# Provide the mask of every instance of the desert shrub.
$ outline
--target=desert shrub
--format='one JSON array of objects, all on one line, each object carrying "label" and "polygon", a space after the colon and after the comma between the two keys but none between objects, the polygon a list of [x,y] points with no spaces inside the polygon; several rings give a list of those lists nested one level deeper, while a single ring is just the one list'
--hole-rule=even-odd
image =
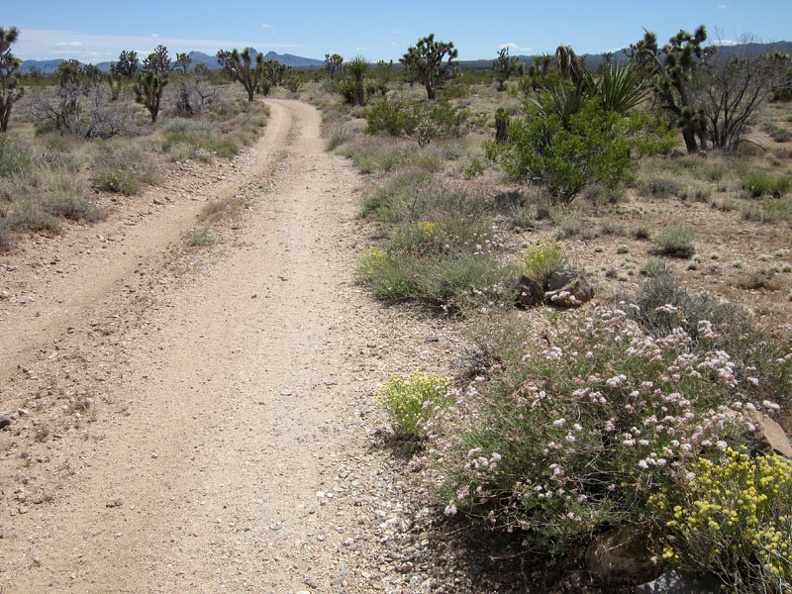
[{"label": "desert shrub", "polygon": [[94,155],[92,168],[91,183],[94,188],[124,195],[134,195],[140,192],[145,185],[154,185],[159,179],[159,169],[153,147],[145,140],[124,139],[123,141],[107,141],[93,151]]},{"label": "desert shrub", "polygon": [[63,218],[74,221],[96,222],[106,219],[106,211],[95,205],[85,197],[68,194],[67,195],[55,196],[51,197],[45,202],[44,207],[47,212],[57,217]]},{"label": "desert shrub", "polygon": [[691,351],[692,337],[680,327],[655,338],[630,319],[624,309],[600,307],[588,314],[574,314],[556,320],[556,331],[545,341],[530,341],[511,359],[503,362],[503,370],[486,383],[475,382],[455,395],[456,405],[434,422],[431,461],[442,483],[440,489],[447,514],[463,513],[494,528],[520,531],[528,548],[555,553],[568,551],[605,527],[645,526],[654,517],[649,498],[665,487],[671,489],[701,458],[718,459],[729,444],[740,444],[750,424],[744,410],[774,408],[773,404],[749,404],[750,378],[740,377],[728,354],[713,346],[718,342],[713,328],[703,323],[695,351]]},{"label": "desert shrub", "polygon": [[186,243],[191,247],[203,247],[211,245],[217,242],[221,238],[207,226],[201,226],[192,229],[186,233],[185,238]]},{"label": "desert shrub", "polygon": [[666,256],[685,259],[690,257],[694,254],[695,250],[693,243],[696,234],[691,230],[679,227],[666,227],[657,233],[654,239],[656,253]]},{"label": "desert shrub", "polygon": [[639,190],[643,195],[658,198],[666,198],[680,195],[682,192],[682,184],[676,179],[664,176],[649,176],[639,182]]},{"label": "desert shrub", "polygon": [[129,196],[137,194],[142,190],[142,182],[135,176],[134,172],[125,168],[123,169],[106,169],[99,172],[91,178],[91,182],[93,187],[99,190]]},{"label": "desert shrub", "polygon": [[565,93],[547,91],[538,95],[535,100],[526,102],[523,109],[523,118],[513,118],[509,125],[507,142],[500,143],[488,142],[485,147],[488,158],[498,162],[512,179],[520,181],[527,180],[547,186],[555,201],[566,204],[570,202],[588,185],[596,183],[613,190],[623,182],[630,166],[632,154],[651,153],[664,143],[647,140],[643,132],[649,122],[639,117],[627,118],[619,113],[606,110],[596,98],[584,99],[569,90]]},{"label": "desert shrub", "polygon": [[379,248],[371,248],[360,257],[356,266],[356,271],[361,280],[370,285],[378,297],[395,302],[406,301],[415,297],[417,293],[415,281],[417,276],[421,273],[419,260],[415,258],[406,258]]},{"label": "desert shrub", "polygon": [[0,220],[0,253],[4,253],[12,251],[15,247],[15,243],[10,226],[7,221]]},{"label": "desert shrub", "polygon": [[31,164],[30,156],[24,151],[17,146],[11,145],[5,135],[0,136],[0,178],[15,175],[19,175],[28,170]]},{"label": "desert shrub", "polygon": [[342,125],[337,125],[332,128],[327,137],[328,138],[326,148],[328,151],[332,151],[345,143],[352,138],[354,134],[352,128],[346,125],[340,124]]},{"label": "desert shrub", "polygon": [[779,199],[765,199],[756,204],[750,204],[743,207],[741,211],[742,218],[746,220],[770,224],[792,221],[792,198],[787,196]]},{"label": "desert shrub", "polygon": [[652,278],[667,274],[668,272],[668,265],[665,260],[658,258],[649,258],[641,267],[639,271],[642,275]]},{"label": "desert shrub", "polygon": [[554,274],[563,272],[568,265],[562,244],[557,241],[550,241],[544,244],[535,246],[529,249],[523,257],[524,271],[525,275],[545,286],[550,279]]},{"label": "desert shrub", "polygon": [[364,196],[362,210],[363,215],[373,214],[378,221],[395,223],[403,219],[409,205],[414,204],[423,185],[427,183],[429,176],[426,171],[411,168],[401,172],[397,172],[372,191]]},{"label": "desert shrub", "polygon": [[409,145],[377,138],[368,137],[349,142],[341,146],[339,150],[342,154],[351,158],[354,165],[363,173],[386,173],[397,170],[418,168],[430,173],[438,171],[443,167],[443,160],[432,151],[416,151]]},{"label": "desert shrub", "polygon": [[729,588],[738,592],[763,594],[792,592],[792,539],[790,535],[792,503],[792,461],[780,455],[751,456],[744,450],[728,448],[720,457],[697,459],[690,467],[689,474],[672,487],[664,489],[650,498],[651,505],[656,507],[664,547],[663,556],[685,571],[696,573],[712,572]]},{"label": "desert shrub", "polygon": [[365,112],[367,124],[366,133],[371,134],[385,133],[394,136],[402,136],[416,140],[421,147],[427,146],[433,139],[441,137],[459,137],[465,134],[469,112],[455,107],[446,101],[430,102],[418,102],[402,96],[389,97],[382,95]]},{"label": "desert shrub", "polygon": [[792,178],[785,176],[774,176],[770,174],[761,172],[753,172],[744,176],[742,180],[742,188],[753,198],[760,198],[764,196],[779,198],[788,193],[792,187]]},{"label": "desert shrub", "polygon": [[425,437],[425,426],[432,418],[451,404],[447,394],[451,387],[451,383],[448,379],[434,375],[422,373],[416,373],[409,376],[393,375],[374,395],[388,415],[393,424],[395,431],[400,435],[419,439]]},{"label": "desert shrub", "polygon": [[384,194],[378,206],[378,213],[392,224],[382,248],[372,249],[359,260],[357,270],[361,279],[371,285],[379,297],[399,301],[414,299],[434,305],[459,307],[462,302],[487,296],[496,301],[510,298],[508,288],[516,279],[514,266],[507,264],[501,264],[495,256],[491,225],[484,216],[487,206],[483,199],[460,191],[448,190],[438,187],[416,188],[415,179],[403,181],[404,186],[396,186],[396,190]]},{"label": "desert shrub", "polygon": [[164,152],[174,154],[181,158],[196,158],[209,163],[214,156],[230,159],[238,154],[240,147],[234,139],[223,133],[219,126],[206,119],[173,118],[167,122],[163,129],[165,139],[162,146]]}]

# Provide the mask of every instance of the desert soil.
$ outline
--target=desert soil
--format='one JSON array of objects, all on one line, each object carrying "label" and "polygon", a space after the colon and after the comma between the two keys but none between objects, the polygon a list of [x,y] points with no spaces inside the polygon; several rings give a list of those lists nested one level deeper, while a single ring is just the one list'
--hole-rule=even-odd
[{"label": "desert soil", "polygon": [[[370,394],[393,373],[427,369],[443,372],[459,349],[459,339],[438,318],[406,318],[378,304],[354,281],[354,261],[366,242],[357,217],[360,180],[348,161],[324,151],[318,111],[304,103],[270,99],[271,115],[264,136],[232,164],[180,163],[163,184],[135,198],[118,199],[108,220],[93,226],[74,225],[57,237],[36,237],[0,261],[0,412],[12,423],[0,433],[0,593],[56,592],[463,592],[470,588],[470,570],[461,559],[436,560],[437,533],[428,510],[409,507],[405,493],[414,488],[406,465],[387,446],[387,423]],[[188,248],[185,236],[206,204],[238,196],[253,205],[219,232],[223,239],[210,247]]]}]

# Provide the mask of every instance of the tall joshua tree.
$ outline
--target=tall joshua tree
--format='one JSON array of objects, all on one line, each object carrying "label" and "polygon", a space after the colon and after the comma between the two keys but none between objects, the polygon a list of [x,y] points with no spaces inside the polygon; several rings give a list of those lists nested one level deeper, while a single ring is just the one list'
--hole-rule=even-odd
[{"label": "tall joshua tree", "polygon": [[[423,84],[427,92],[428,99],[434,100],[436,96],[436,89],[443,81],[452,76],[456,66],[455,60],[458,56],[458,51],[451,42],[434,41],[434,32],[418,41],[416,45],[410,47],[400,60],[408,76],[413,81]],[[443,63],[447,56],[447,62]]]},{"label": "tall joshua tree", "polygon": [[235,49],[231,52],[220,50],[217,55],[218,61],[228,73],[232,79],[242,84],[246,91],[248,96],[248,101],[253,101],[256,90],[258,89],[264,74],[264,57],[262,53],[257,53],[254,66],[251,52],[251,48],[247,47],[240,53]]},{"label": "tall joshua tree", "polygon": [[655,96],[665,110],[670,113],[681,130],[687,151],[693,153],[700,149],[706,149],[706,121],[702,106],[697,104],[693,87],[695,76],[714,50],[702,47],[707,38],[706,28],[701,24],[693,35],[681,29],[663,48],[658,45],[656,33],[646,31],[643,39],[631,45],[627,53],[628,57],[644,71],[646,77],[650,79]]},{"label": "tall joshua tree", "polygon": [[6,132],[11,111],[14,103],[24,95],[24,89],[19,86],[19,72],[22,62],[10,52],[10,47],[18,39],[18,29],[13,26],[7,29],[0,27],[0,132]]}]

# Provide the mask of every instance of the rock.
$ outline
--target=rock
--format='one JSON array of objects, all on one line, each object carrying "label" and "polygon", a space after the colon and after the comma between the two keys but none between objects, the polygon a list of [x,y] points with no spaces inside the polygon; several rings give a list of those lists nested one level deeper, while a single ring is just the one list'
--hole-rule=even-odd
[{"label": "rock", "polygon": [[543,287],[539,282],[524,275],[519,278],[516,288],[518,292],[517,299],[518,304],[527,307],[532,307],[540,305],[544,300],[545,296]]},{"label": "rock", "polygon": [[559,290],[545,293],[545,303],[555,307],[570,308],[579,307],[594,298],[594,290],[590,283],[582,276],[576,278]]},{"label": "rock", "polygon": [[779,424],[769,417],[757,411],[749,411],[749,418],[756,425],[757,429],[754,436],[757,442],[758,448],[768,453],[776,453],[784,456],[788,458],[792,458],[792,446],[788,437],[784,430]]},{"label": "rock", "polygon": [[549,292],[558,291],[562,289],[573,281],[572,276],[568,273],[556,271],[552,273],[547,281],[545,289]]},{"label": "rock", "polygon": [[659,568],[660,559],[648,549],[646,536],[643,531],[622,528],[613,530],[597,535],[587,548],[585,554],[586,568],[599,583],[620,582],[639,583],[651,576],[657,575]]},{"label": "rock", "polygon": [[718,594],[721,590],[722,583],[715,575],[704,575],[696,576],[683,574],[675,570],[663,574],[653,581],[636,587],[636,594]]},{"label": "rock", "polygon": [[12,422],[10,417],[6,415],[1,415],[0,418],[0,429],[4,429],[10,426]]}]

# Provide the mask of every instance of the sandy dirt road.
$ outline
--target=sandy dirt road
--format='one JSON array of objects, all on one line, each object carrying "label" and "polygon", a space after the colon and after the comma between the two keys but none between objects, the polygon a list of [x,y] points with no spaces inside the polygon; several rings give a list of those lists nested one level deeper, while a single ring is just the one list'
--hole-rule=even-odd
[{"label": "sandy dirt road", "polygon": [[[357,226],[356,173],[344,159],[324,152],[319,133],[320,116],[314,108],[296,101],[270,100],[271,116],[265,135],[232,173],[203,188],[207,199],[244,190],[259,194],[230,242],[186,282],[172,282],[166,295],[141,315],[119,300],[145,267],[150,283],[163,276],[162,253],[191,223],[204,199],[150,217],[125,235],[122,246],[54,280],[59,298],[42,289],[36,292],[36,316],[5,312],[3,333],[13,348],[4,351],[2,409],[24,409],[3,438],[0,592],[364,592],[382,589],[392,569],[367,560],[372,522],[399,522],[389,514],[395,505],[370,492],[374,481],[382,491],[384,454],[371,451],[370,434],[383,422],[369,394],[389,373],[438,360],[421,339],[440,329],[417,329],[416,352],[396,354],[389,347],[403,329],[395,318],[378,314],[353,279]],[[61,410],[77,419],[62,429],[41,431],[47,417]],[[449,348],[446,337],[431,336],[431,350]],[[80,378],[101,390],[81,394]],[[29,396],[35,385],[42,395],[31,404]],[[66,255],[57,265],[70,267]]]}]

